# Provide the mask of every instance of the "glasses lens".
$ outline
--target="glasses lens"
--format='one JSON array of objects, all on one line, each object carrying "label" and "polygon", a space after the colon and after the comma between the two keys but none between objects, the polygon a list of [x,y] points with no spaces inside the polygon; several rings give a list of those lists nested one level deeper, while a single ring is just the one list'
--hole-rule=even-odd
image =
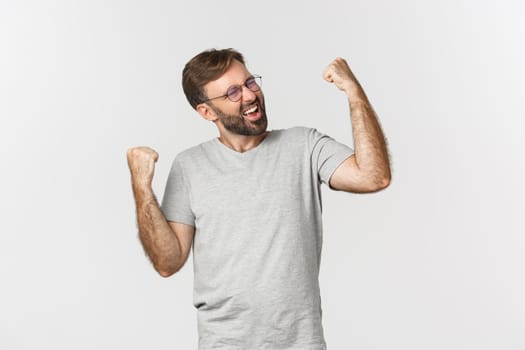
[{"label": "glasses lens", "polygon": [[255,92],[260,90],[261,81],[261,77],[257,77],[254,77],[247,80],[245,84],[251,91]]},{"label": "glasses lens", "polygon": [[228,89],[227,94],[228,98],[232,101],[235,102],[239,100],[242,94],[242,91],[240,86],[233,86]]}]

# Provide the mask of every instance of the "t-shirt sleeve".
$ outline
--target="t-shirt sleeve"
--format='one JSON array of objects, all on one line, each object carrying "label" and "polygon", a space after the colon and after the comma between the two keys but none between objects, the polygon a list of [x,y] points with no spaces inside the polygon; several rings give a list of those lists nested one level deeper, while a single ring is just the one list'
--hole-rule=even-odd
[{"label": "t-shirt sleeve", "polygon": [[315,129],[309,129],[309,143],[312,148],[312,164],[317,172],[320,180],[328,186],[330,178],[339,165],[347,158],[354,154],[354,150],[348,146],[338,142],[329,136],[319,132]]},{"label": "t-shirt sleeve", "polygon": [[161,207],[161,210],[168,221],[173,221],[190,225],[195,226],[195,217],[191,209],[189,185],[186,181],[183,168],[178,158],[175,158],[170,171],[165,189]]}]

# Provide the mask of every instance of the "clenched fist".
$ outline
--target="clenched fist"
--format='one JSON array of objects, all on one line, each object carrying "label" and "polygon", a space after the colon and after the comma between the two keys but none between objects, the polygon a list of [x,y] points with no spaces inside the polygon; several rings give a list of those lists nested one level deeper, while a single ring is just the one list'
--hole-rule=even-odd
[{"label": "clenched fist", "polygon": [[323,77],[327,82],[333,83],[342,91],[346,93],[349,97],[359,95],[362,90],[357,80],[346,61],[342,58],[338,57],[331,63],[327,67],[324,72]]},{"label": "clenched fist", "polygon": [[127,152],[127,159],[132,179],[132,182],[134,185],[151,187],[151,185],[154,173],[155,163],[159,157],[158,153],[154,150],[148,147],[136,147],[130,148]]}]

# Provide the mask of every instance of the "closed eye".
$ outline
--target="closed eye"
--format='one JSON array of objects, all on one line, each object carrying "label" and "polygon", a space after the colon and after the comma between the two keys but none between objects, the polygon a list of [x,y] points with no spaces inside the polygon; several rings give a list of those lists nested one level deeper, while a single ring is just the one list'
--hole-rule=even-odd
[{"label": "closed eye", "polygon": [[241,87],[239,86],[233,86],[229,88],[227,92],[228,97],[231,98],[235,99],[241,92]]}]

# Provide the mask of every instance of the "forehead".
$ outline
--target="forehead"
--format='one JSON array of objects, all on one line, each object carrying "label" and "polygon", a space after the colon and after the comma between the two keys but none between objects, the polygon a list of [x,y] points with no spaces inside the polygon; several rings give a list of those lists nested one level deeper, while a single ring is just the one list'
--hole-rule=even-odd
[{"label": "forehead", "polygon": [[208,83],[204,86],[204,90],[209,97],[212,94],[220,94],[225,93],[227,89],[233,85],[240,85],[244,83],[252,75],[243,64],[237,60],[233,60],[232,63],[226,72],[217,79]]}]

